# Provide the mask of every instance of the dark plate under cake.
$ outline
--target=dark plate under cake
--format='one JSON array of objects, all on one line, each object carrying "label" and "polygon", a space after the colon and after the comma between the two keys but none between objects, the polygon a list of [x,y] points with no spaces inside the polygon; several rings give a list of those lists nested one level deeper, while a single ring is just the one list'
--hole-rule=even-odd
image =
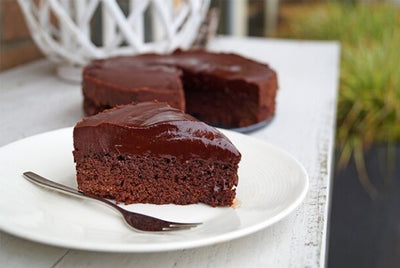
[{"label": "dark plate under cake", "polygon": [[200,202],[215,206],[231,206],[235,196],[235,189],[238,183],[238,165],[241,155],[232,143],[218,130],[164,103],[144,102],[135,105],[131,104],[119,106],[81,120],[74,128],[74,158],[76,165],[78,186],[83,192],[103,197],[114,199],[118,202],[130,203],[177,204],[191,204]]},{"label": "dark plate under cake", "polygon": [[156,100],[165,102],[213,125],[230,128],[244,127],[271,119],[275,111],[275,101],[277,89],[277,75],[269,66],[232,53],[215,53],[198,50],[183,51],[179,50],[170,55],[148,54],[133,56],[116,57],[103,60],[94,61],[86,67],[83,73],[83,84],[84,106],[85,112],[90,115],[119,104]]}]

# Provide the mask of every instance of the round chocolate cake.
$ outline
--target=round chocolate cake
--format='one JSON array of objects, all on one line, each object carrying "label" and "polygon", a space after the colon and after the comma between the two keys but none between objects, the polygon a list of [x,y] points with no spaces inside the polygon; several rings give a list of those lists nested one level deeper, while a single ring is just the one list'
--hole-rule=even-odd
[{"label": "round chocolate cake", "polygon": [[202,50],[181,51],[179,50],[170,55],[146,54],[135,56],[116,57],[92,62],[83,70],[83,82],[84,110],[89,116],[116,105],[156,100],[167,103],[213,125],[225,127],[245,127],[271,118],[275,111],[275,99],[278,86],[276,73],[267,65],[243,57],[235,54],[206,52]]}]

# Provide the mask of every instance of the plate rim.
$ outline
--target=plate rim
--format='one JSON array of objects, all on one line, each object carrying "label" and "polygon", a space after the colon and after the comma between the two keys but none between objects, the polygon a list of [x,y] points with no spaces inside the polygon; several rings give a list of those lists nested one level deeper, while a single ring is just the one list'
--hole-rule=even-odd
[{"label": "plate rim", "polygon": [[[225,136],[227,132],[229,135],[242,136],[267,145],[283,154],[295,162],[303,174],[302,179],[304,181],[303,188],[300,193],[290,205],[285,207],[282,211],[268,219],[242,229],[238,229],[211,237],[202,238],[194,240],[184,241],[176,241],[164,243],[133,244],[129,245],[125,243],[113,243],[106,246],[100,243],[88,242],[82,243],[78,245],[71,240],[67,240],[58,238],[53,238],[24,230],[18,230],[14,228],[9,228],[11,225],[5,225],[0,223],[0,230],[17,237],[36,242],[41,244],[70,249],[82,250],[100,252],[129,253],[162,252],[196,248],[200,247],[209,246],[233,240],[252,234],[265,228],[271,226],[285,218],[290,214],[302,203],[306,196],[309,188],[309,176],[303,165],[291,154],[285,150],[277,146],[259,139],[227,129],[219,129]],[[12,142],[0,147],[0,153],[5,147],[13,146],[19,142],[34,138],[41,135],[49,135],[57,132],[68,131],[72,134],[73,127],[66,127],[32,135]]]}]

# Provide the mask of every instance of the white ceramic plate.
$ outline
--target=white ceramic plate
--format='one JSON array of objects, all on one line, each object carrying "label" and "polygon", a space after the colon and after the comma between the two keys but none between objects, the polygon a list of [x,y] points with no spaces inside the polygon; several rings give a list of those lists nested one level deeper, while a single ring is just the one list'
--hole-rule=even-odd
[{"label": "white ceramic plate", "polygon": [[27,239],[56,246],[88,250],[116,252],[152,252],[190,248],[214,244],[243,236],[264,228],[284,218],[298,206],[306,195],[308,184],[308,177],[305,170],[298,161],[281,149],[244,135],[224,130],[223,131],[243,154],[239,169],[239,184],[237,190],[237,197],[240,202],[239,208],[214,208],[201,204],[184,206],[138,204],[123,206],[127,209],[174,221],[193,222],[204,222],[201,226],[190,230],[166,233],[138,233],[127,228],[120,217],[112,210],[96,202],[74,198],[34,185],[22,177],[23,171],[33,171],[45,177],[72,187],[76,187],[74,165],[72,155],[72,128],[67,128],[33,136],[10,144],[0,148],[0,229],[11,234]]}]

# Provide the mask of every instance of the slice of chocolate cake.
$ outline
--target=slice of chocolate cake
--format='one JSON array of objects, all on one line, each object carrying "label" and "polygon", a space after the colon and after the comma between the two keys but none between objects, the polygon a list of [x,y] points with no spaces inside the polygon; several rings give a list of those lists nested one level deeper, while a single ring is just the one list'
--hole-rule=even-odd
[{"label": "slice of chocolate cake", "polygon": [[241,155],[235,147],[224,135],[214,128],[164,103],[145,102],[136,105],[132,104],[120,106],[114,108],[84,119],[77,123],[74,129],[74,159],[76,163],[77,179],[79,189],[86,193],[113,199],[119,202],[129,203],[178,204],[191,204],[200,202],[215,206],[231,206],[235,196],[235,189],[238,182],[237,170]]}]

